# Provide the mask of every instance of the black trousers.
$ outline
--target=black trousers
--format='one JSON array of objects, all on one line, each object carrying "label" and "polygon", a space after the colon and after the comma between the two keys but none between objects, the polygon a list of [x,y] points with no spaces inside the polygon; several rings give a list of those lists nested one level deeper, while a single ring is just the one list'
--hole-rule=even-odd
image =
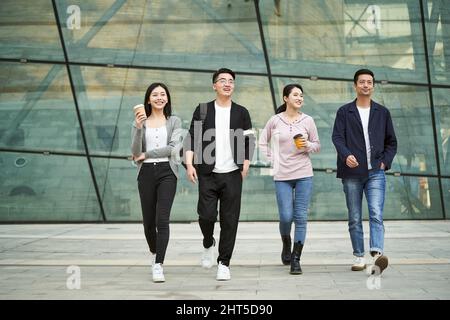
[{"label": "black trousers", "polygon": [[213,232],[214,234],[214,227],[218,214],[217,206],[220,199],[220,228],[219,255],[216,262],[221,261],[224,265],[228,266],[231,258],[235,243],[240,213],[242,188],[242,177],[240,171],[237,170],[229,173],[221,173],[199,174],[199,198],[197,210],[199,215],[199,223],[203,236],[203,247],[208,248],[212,246],[214,241]]},{"label": "black trousers", "polygon": [[168,244],[170,231],[169,224],[170,213],[176,191],[177,179],[172,171],[168,162],[143,163],[138,176],[138,186],[141,204],[143,219],[144,230],[147,243],[151,252],[156,254],[155,263],[163,263]]}]

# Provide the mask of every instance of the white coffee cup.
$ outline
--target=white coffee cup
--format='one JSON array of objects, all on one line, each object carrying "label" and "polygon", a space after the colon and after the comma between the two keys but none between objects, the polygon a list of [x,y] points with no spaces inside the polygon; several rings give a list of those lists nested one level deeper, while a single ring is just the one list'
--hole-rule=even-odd
[{"label": "white coffee cup", "polygon": [[146,116],[145,107],[143,104],[139,104],[133,107],[133,109],[134,113],[137,118],[138,114],[144,114],[142,115]]}]

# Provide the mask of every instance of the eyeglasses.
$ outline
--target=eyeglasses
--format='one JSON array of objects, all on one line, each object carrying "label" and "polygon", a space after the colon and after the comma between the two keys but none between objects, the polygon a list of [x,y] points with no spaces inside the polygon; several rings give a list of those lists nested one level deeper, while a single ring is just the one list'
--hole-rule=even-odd
[{"label": "eyeglasses", "polygon": [[221,84],[222,85],[224,85],[228,83],[230,85],[234,85],[235,81],[232,79],[226,80],[228,79],[222,78],[219,79],[214,82],[217,83],[217,82]]}]

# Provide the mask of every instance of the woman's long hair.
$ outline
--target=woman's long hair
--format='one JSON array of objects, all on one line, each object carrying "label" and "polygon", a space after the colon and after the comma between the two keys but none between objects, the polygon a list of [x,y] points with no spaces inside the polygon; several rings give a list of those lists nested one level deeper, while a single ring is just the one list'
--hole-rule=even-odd
[{"label": "woman's long hair", "polygon": [[[284,102],[284,97],[288,97],[293,89],[296,88],[300,89],[303,93],[304,92],[302,86],[299,84],[289,84],[285,86],[283,90],[283,100]],[[286,111],[286,102],[285,102],[277,108],[276,113],[277,114]]]},{"label": "woman's long hair", "polygon": [[150,116],[152,112],[152,108],[149,102],[149,99],[151,94],[154,89],[158,87],[162,87],[165,91],[167,96],[167,104],[164,106],[163,113],[166,118],[166,119],[171,116],[171,99],[169,91],[167,87],[164,83],[156,82],[150,85],[147,90],[145,96],[144,104],[146,113],[147,118],[148,117]]}]

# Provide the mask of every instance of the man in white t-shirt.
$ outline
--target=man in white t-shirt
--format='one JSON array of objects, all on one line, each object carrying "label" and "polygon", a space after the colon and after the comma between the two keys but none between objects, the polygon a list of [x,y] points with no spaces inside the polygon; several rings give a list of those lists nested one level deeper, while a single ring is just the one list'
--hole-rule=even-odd
[{"label": "man in white t-shirt", "polygon": [[337,112],[333,130],[332,140],[337,152],[337,177],[342,179],[348,212],[348,223],[355,261],[350,270],[360,271],[365,269],[364,236],[362,222],[362,196],[366,195],[369,212],[370,242],[369,249],[373,261],[368,273],[375,273],[380,274],[388,265],[388,259],[384,254],[384,233],[383,216],[386,182],[385,171],[389,170],[397,149],[397,142],[390,113],[387,108],[371,100],[375,84],[374,73],[367,69],[359,69],[354,76],[354,86],[357,96],[355,100],[339,108]]},{"label": "man in white t-shirt", "polygon": [[[229,265],[235,243],[240,212],[242,185],[243,179],[247,176],[255,145],[255,138],[253,133],[251,120],[248,110],[244,107],[235,103],[231,99],[235,84],[235,73],[229,69],[223,68],[216,71],[212,76],[213,88],[216,92],[216,99],[207,104],[206,117],[202,120],[200,104],[194,112],[189,132],[191,142],[186,151],[186,171],[188,180],[199,185],[199,196],[197,210],[199,217],[199,223],[203,236],[203,251],[201,263],[204,268],[211,268],[214,263],[214,254],[215,240],[213,236],[215,222],[220,211],[220,234],[217,276],[216,280],[231,280]],[[200,152],[195,151],[195,141],[199,141],[195,134],[199,135],[197,127],[201,126],[201,141]]]}]

